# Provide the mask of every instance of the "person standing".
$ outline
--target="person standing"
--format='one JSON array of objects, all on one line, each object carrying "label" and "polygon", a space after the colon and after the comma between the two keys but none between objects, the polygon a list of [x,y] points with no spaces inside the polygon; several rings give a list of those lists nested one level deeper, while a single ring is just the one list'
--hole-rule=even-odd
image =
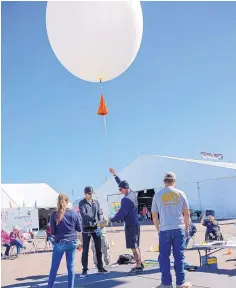
[{"label": "person standing", "polygon": [[113,223],[114,222],[124,221],[125,225],[126,248],[131,249],[136,262],[136,266],[130,270],[130,274],[138,274],[143,272],[144,267],[141,260],[141,253],[139,248],[140,236],[140,227],[138,219],[138,204],[137,197],[136,193],[131,190],[127,181],[125,180],[121,181],[121,180],[117,175],[114,169],[110,167],[109,172],[114,176],[119,188],[120,193],[124,195],[121,201],[121,205],[119,210],[116,215],[109,220]]},{"label": "person standing", "polygon": [[75,259],[77,248],[77,232],[81,232],[81,223],[79,219],[78,214],[74,212],[70,204],[67,196],[63,194],[58,195],[57,210],[52,213],[50,220],[51,234],[55,236],[55,242],[53,248],[51,268],[48,283],[48,288],[53,288],[59,266],[64,253],[66,254],[66,258],[68,274],[68,288],[74,288],[75,272]]},{"label": "person standing", "polygon": [[53,237],[51,233],[51,227],[49,222],[46,229],[46,242],[48,242],[49,241],[52,245],[53,246],[55,242]]},{"label": "person standing", "polygon": [[[102,220],[98,223],[101,233],[101,247],[102,253],[104,257],[104,261],[106,265],[109,265],[110,263],[110,250],[109,252],[110,247],[107,236],[107,232],[106,228],[108,225],[108,220],[104,215],[103,220]],[[96,267],[97,267],[97,259],[95,246],[93,238],[91,239],[92,241],[91,246],[93,253],[93,260]]]},{"label": "person standing", "polygon": [[106,273],[107,271],[103,266],[102,256],[101,243],[101,233],[97,233],[98,231],[98,222],[101,221],[101,213],[100,206],[98,201],[93,199],[94,192],[92,186],[86,186],[84,192],[85,198],[79,202],[79,209],[82,220],[83,231],[82,233],[83,241],[82,264],[83,268],[82,273],[80,277],[83,278],[87,276],[88,266],[88,258],[89,246],[91,237],[93,238],[96,252],[97,260],[97,267],[99,273]]},{"label": "person standing", "polygon": [[147,219],[147,208],[148,207],[144,206],[142,212],[144,220],[145,222]]},{"label": "person standing", "polygon": [[162,277],[161,279],[162,283],[158,288],[172,287],[172,277],[170,271],[171,270],[170,263],[171,248],[173,248],[174,263],[174,267],[176,275],[176,287],[180,288],[188,288],[192,287],[191,283],[185,282],[184,261],[185,237],[187,238],[189,235],[190,215],[188,202],[185,193],[175,188],[176,180],[175,173],[169,172],[164,176],[164,183],[165,187],[154,195],[152,206],[152,215],[155,226],[159,235],[159,260]]}]

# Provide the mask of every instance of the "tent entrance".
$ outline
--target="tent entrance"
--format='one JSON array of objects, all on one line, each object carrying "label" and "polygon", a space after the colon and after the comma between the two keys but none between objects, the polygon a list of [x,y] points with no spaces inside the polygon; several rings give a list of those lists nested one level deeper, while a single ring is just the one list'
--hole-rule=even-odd
[{"label": "tent entrance", "polygon": [[143,207],[147,207],[148,211],[148,219],[152,219],[151,214],[152,200],[155,193],[154,189],[147,189],[145,190],[137,191],[138,206],[138,210],[140,217],[141,220],[143,220],[142,215],[141,217],[141,212],[143,209]]},{"label": "tent entrance", "polygon": [[55,208],[51,208],[47,209],[43,208],[39,208],[38,210],[39,218],[39,228],[40,230],[45,229],[46,229],[47,224],[50,222],[50,215],[51,215],[54,210],[55,212]]}]

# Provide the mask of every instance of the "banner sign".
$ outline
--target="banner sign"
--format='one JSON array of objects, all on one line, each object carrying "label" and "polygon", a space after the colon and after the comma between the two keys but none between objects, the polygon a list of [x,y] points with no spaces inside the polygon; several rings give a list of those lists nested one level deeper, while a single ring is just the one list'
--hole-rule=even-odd
[{"label": "banner sign", "polygon": [[112,202],[111,207],[110,216],[113,217],[114,217],[119,210],[121,205],[120,202]]},{"label": "banner sign", "polygon": [[224,160],[223,159],[223,154],[219,154],[204,152],[199,153],[201,154],[202,158],[207,159]]}]

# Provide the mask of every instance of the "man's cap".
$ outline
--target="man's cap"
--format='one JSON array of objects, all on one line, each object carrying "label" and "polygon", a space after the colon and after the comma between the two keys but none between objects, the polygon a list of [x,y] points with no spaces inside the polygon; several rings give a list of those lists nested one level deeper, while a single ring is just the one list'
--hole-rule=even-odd
[{"label": "man's cap", "polygon": [[164,177],[164,180],[176,180],[176,176],[175,173],[171,172],[167,172]]},{"label": "man's cap", "polygon": [[88,186],[84,188],[84,193],[89,194],[94,194],[94,191],[92,187],[90,186]]},{"label": "man's cap", "polygon": [[123,180],[123,182],[122,180],[118,186],[119,188],[124,189],[129,189],[129,185],[127,181],[125,180]]}]

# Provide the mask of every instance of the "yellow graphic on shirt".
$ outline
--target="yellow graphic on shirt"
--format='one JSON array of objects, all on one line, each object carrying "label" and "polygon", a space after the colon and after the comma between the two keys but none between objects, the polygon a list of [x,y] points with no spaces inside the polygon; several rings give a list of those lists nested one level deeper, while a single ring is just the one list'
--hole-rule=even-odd
[{"label": "yellow graphic on shirt", "polygon": [[179,203],[179,199],[180,195],[178,193],[174,192],[168,192],[162,195],[162,203],[165,205],[177,205]]}]

